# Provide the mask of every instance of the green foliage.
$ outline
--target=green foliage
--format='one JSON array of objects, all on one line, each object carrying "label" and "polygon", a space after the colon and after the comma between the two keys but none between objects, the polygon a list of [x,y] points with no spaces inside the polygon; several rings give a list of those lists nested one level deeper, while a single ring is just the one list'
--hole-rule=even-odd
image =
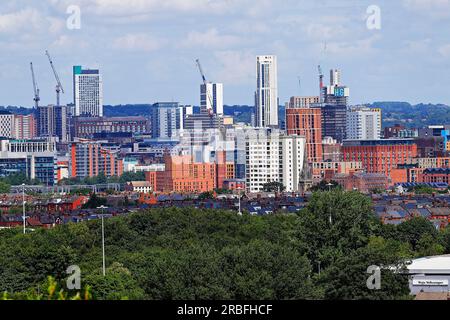
[{"label": "green foliage", "polygon": [[93,193],[90,197],[88,201],[81,207],[84,209],[95,209],[101,206],[103,206],[107,204],[107,199],[105,198],[100,197],[95,193]]},{"label": "green foliage", "polygon": [[0,181],[0,193],[4,194],[5,193],[10,193],[11,187],[11,185],[3,181]]},{"label": "green foliage", "polygon": [[214,199],[214,193],[212,192],[204,192],[202,193],[198,196],[198,200],[201,200]]},{"label": "green foliage", "polygon": [[0,182],[4,187],[8,188],[8,184],[10,186],[16,186],[24,184],[29,185],[38,185],[40,184],[39,180],[35,179],[28,179],[25,174],[21,173],[16,173],[9,175],[10,176],[0,178]]},{"label": "green foliage", "polygon": [[[372,211],[371,199],[357,192],[347,192],[337,189],[330,192],[315,192],[305,209],[297,214],[281,214],[264,216],[238,215],[234,212],[185,208],[154,209],[121,217],[105,219],[106,276],[102,276],[101,221],[95,220],[77,224],[68,223],[49,230],[40,230],[24,235],[18,229],[0,230],[0,291],[5,299],[48,299],[48,285],[55,286],[49,298],[80,299],[90,298],[98,299],[312,299],[408,299],[408,280],[400,273],[394,272],[387,266],[397,266],[402,269],[406,260],[421,255],[439,254],[450,250],[450,229],[439,232],[425,219],[418,218],[397,226],[383,226]],[[72,264],[80,265],[82,275],[82,292],[61,292],[67,276],[65,269]],[[374,265],[382,267],[382,287],[380,291],[367,289],[367,267]],[[94,194],[89,205],[96,208],[101,204]],[[48,276],[54,277],[55,284],[49,283]]]},{"label": "green foliage", "polygon": [[[325,180],[322,180],[319,184],[312,187],[310,191],[314,192],[321,191],[326,191],[338,189],[341,189],[341,187],[337,182],[332,180],[332,181],[329,182]],[[327,185],[330,184],[332,185]]]},{"label": "green foliage", "polygon": [[433,188],[429,186],[425,185],[414,186],[410,191],[411,191],[417,194],[433,194],[435,192]]}]

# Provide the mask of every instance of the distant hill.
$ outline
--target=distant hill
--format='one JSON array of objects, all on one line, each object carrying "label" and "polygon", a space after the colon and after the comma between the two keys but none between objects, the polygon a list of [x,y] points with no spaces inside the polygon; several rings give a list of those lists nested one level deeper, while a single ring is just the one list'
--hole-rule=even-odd
[{"label": "distant hill", "polygon": [[15,106],[10,106],[4,107],[6,106],[0,106],[0,111],[8,111],[14,114],[27,115],[33,112],[35,110],[32,108],[21,107]]},{"label": "distant hill", "polygon": [[[450,106],[443,104],[421,104],[413,105],[407,102],[402,102],[387,101],[383,102],[374,102],[369,106],[383,109],[383,127],[393,125],[398,123],[410,127],[423,127],[428,125],[443,124],[450,124]],[[150,116],[151,104],[128,104],[124,105],[104,105],[104,112],[105,116],[115,117],[134,116]],[[254,107],[247,105],[224,105],[224,111],[225,115],[234,117],[235,122],[243,122],[250,123],[252,114]],[[12,113],[26,115],[34,112],[33,108],[18,106],[0,106],[0,111],[9,111]],[[284,106],[279,106],[279,115],[280,119],[284,119],[285,113]],[[194,112],[199,113],[199,107],[194,105]]]},{"label": "distant hill", "polygon": [[450,106],[442,104],[422,104],[412,105],[406,102],[375,102],[370,105],[373,107],[381,108],[383,111],[383,126],[389,126],[398,123],[410,127],[423,127],[428,125],[443,124],[450,124]]}]

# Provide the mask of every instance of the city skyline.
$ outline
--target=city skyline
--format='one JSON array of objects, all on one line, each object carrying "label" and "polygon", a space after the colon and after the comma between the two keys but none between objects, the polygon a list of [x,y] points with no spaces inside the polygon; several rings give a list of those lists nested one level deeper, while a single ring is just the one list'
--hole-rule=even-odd
[{"label": "city skyline", "polygon": [[[220,0],[166,1],[164,5],[158,5],[156,1],[134,1],[125,5],[120,1],[43,1],[36,3],[18,0],[0,4],[0,42],[5,44],[5,53],[0,59],[0,83],[2,90],[1,105],[33,106],[33,94],[28,62],[33,61],[41,93],[41,105],[55,104],[53,76],[44,51],[50,50],[64,86],[70,89],[72,66],[84,65],[100,69],[104,77],[104,104],[149,103],[160,101],[178,101],[184,104],[199,105],[198,89],[201,79],[196,68],[195,59],[201,59],[208,81],[224,83],[224,105],[242,104],[253,105],[256,84],[255,59],[257,55],[276,55],[278,62],[278,92],[281,106],[292,96],[300,95],[307,96],[318,94],[317,64],[321,64],[324,70],[342,69],[342,82],[352,89],[350,104],[359,104],[377,101],[407,101],[413,103],[450,103],[450,93],[441,87],[450,81],[450,52],[449,31],[444,27],[450,18],[450,0],[405,0],[394,3],[382,0],[375,3],[380,9],[380,29],[371,30],[367,26],[369,1],[345,1],[335,4],[325,0],[317,3],[309,1],[286,1],[280,4],[274,1]],[[81,14],[80,29],[67,29],[67,21],[71,14],[66,12],[71,5],[78,6]],[[73,103],[71,89],[61,97],[61,104]],[[177,15],[176,23],[170,19],[172,13]]]}]

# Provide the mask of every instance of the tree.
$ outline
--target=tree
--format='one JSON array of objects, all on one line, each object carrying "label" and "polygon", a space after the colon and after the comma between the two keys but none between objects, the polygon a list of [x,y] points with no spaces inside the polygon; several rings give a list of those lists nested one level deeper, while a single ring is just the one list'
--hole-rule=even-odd
[{"label": "tree", "polygon": [[11,187],[11,185],[5,182],[1,181],[0,182],[0,193],[10,193]]},{"label": "tree", "polygon": [[305,246],[309,259],[315,263],[321,262],[324,267],[332,263],[340,255],[344,255],[353,250],[355,250],[366,245],[370,236],[374,235],[380,223],[378,219],[373,212],[371,199],[357,192],[344,192],[339,189],[329,192],[317,192],[313,194],[306,208],[298,214],[301,227],[298,232],[300,242]]},{"label": "tree", "polygon": [[94,299],[107,300],[122,300],[127,299],[136,300],[143,299],[144,293],[142,289],[140,289],[136,281],[129,270],[119,263],[116,262],[106,269],[106,276],[103,276],[100,270],[93,274],[89,275],[85,278],[85,285],[95,288],[92,293]]},{"label": "tree", "polygon": [[[323,191],[327,191],[337,189],[341,189],[341,187],[337,182],[332,180],[332,181],[329,182],[325,180],[322,180],[319,184],[314,186],[310,189],[312,192]],[[330,184],[332,185],[329,185]]]},{"label": "tree", "polygon": [[107,199],[105,198],[100,197],[95,193],[93,193],[90,197],[88,201],[83,205],[83,209],[94,209],[99,207],[103,205],[103,206],[107,204]]},{"label": "tree", "polygon": [[397,226],[398,236],[398,240],[405,241],[411,244],[413,250],[416,251],[419,242],[422,237],[426,234],[430,235],[434,242],[437,238],[438,232],[431,222],[425,218],[421,217],[415,217]]},{"label": "tree", "polygon": [[210,191],[209,192],[205,192],[201,193],[198,197],[198,200],[201,200],[214,199],[214,193]]},{"label": "tree", "polygon": [[278,182],[268,182],[263,185],[263,191],[266,192],[282,192],[286,189],[284,185],[282,183]]},{"label": "tree", "polygon": [[[369,246],[359,248],[345,255],[339,256],[334,264],[325,270],[322,276],[318,281],[325,288],[324,299],[341,300],[369,299],[382,300],[386,300],[409,299],[409,294],[408,277],[405,273],[405,265],[392,252],[388,252]],[[371,289],[367,286],[367,282],[371,274],[366,272],[370,266],[376,266],[380,268],[381,277],[380,282],[381,288],[378,290]],[[389,268],[393,266],[397,268],[395,271]]]}]

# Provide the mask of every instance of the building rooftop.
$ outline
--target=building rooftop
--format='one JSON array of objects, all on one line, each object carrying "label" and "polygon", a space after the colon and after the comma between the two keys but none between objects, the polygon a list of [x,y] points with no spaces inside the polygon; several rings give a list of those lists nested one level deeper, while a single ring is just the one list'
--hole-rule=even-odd
[{"label": "building rooftop", "polygon": [[439,256],[426,257],[412,260],[411,264],[407,266],[410,274],[450,274],[450,255],[443,255]]},{"label": "building rooftop", "polygon": [[343,143],[344,148],[345,147],[358,146],[376,146],[397,145],[411,145],[415,144],[415,140],[413,139],[381,139],[377,140],[344,140]]}]

